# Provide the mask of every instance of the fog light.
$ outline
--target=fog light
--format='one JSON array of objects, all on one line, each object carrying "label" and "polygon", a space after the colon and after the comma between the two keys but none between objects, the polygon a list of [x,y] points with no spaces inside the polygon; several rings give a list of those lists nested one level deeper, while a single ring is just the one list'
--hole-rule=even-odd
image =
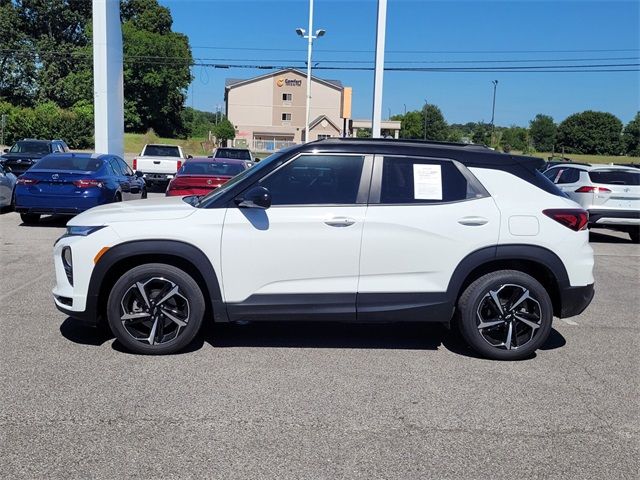
[{"label": "fog light", "polygon": [[70,284],[73,285],[73,281],[72,258],[72,254],[70,246],[65,246],[62,251],[62,261],[65,272],[67,277]]}]

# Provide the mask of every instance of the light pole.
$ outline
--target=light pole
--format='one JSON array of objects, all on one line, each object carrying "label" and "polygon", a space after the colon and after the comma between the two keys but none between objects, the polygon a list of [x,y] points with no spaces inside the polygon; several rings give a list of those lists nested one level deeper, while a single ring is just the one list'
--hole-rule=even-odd
[{"label": "light pole", "polygon": [[306,105],[305,128],[305,142],[309,142],[310,103],[311,99],[311,74],[312,66],[311,64],[313,40],[323,36],[327,32],[323,29],[317,29],[313,35],[313,6],[314,0],[309,0],[309,19],[308,32],[301,28],[296,28],[296,33],[301,37],[308,40],[307,65],[307,92]]},{"label": "light pole", "polygon": [[424,108],[424,140],[427,140],[427,108],[428,106],[427,99],[425,99]]},{"label": "light pole", "polygon": [[491,143],[493,143],[494,139],[494,126],[495,110],[496,92],[497,88],[498,80],[493,80],[492,83],[494,88],[493,89],[493,100],[492,107],[491,128]]}]

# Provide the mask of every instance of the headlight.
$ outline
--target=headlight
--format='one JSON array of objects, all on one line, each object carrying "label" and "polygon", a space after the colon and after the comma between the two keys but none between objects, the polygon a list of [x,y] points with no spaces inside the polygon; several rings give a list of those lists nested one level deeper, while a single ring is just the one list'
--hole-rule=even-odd
[{"label": "headlight", "polygon": [[104,225],[102,226],[68,226],[66,230],[65,234],[60,237],[54,242],[54,246],[62,239],[67,237],[74,236],[87,236],[105,227]]},{"label": "headlight", "polygon": [[87,236],[105,227],[106,226],[68,226],[65,236]]}]

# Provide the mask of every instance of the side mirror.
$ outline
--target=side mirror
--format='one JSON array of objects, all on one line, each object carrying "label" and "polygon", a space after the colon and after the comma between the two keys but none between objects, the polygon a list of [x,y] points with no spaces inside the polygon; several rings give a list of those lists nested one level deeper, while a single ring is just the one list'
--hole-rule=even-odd
[{"label": "side mirror", "polygon": [[187,159],[191,159],[194,157],[191,155],[187,155]]},{"label": "side mirror", "polygon": [[9,148],[4,148],[3,153],[9,153]]},{"label": "side mirror", "polygon": [[144,173],[138,170],[135,171],[135,176],[138,178],[142,178],[144,174],[142,174]]},{"label": "side mirror", "polygon": [[243,195],[235,199],[236,204],[241,208],[251,208],[268,209],[271,205],[272,201],[270,192],[265,187],[260,186],[252,188]]},{"label": "side mirror", "polygon": [[254,157],[254,162],[257,163],[261,161],[261,159],[256,157],[255,159]]}]

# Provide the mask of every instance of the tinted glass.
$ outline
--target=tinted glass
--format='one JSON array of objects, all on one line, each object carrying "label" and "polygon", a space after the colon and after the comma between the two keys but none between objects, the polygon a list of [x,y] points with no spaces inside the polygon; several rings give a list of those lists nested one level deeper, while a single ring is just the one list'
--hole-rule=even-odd
[{"label": "tinted glass", "polygon": [[380,203],[426,203],[458,201],[485,196],[481,193],[477,192],[454,163],[447,161],[407,158],[399,157],[395,158],[385,157],[383,166]]},{"label": "tinted glass", "polygon": [[118,176],[122,176],[123,174],[120,168],[120,166],[116,159],[114,158],[113,158],[109,160],[109,165],[114,175]]},{"label": "tinted glass", "polygon": [[359,187],[364,157],[360,156],[316,155],[304,155],[292,161],[264,179],[259,183],[270,191],[273,205],[351,204],[355,204]]},{"label": "tinted glass", "polygon": [[130,176],[134,175],[134,173],[125,161],[118,157],[116,157],[117,161],[120,166],[121,170],[125,176]]},{"label": "tinted glass", "polygon": [[147,145],[144,151],[144,156],[155,156],[176,157],[180,158],[180,153],[178,147],[176,146],[151,145]]},{"label": "tinted glass", "polygon": [[251,156],[249,150],[237,149],[217,149],[215,153],[215,158],[223,158],[243,160],[251,160]]},{"label": "tinted glass", "polygon": [[640,185],[640,172],[617,170],[597,170],[595,171],[590,171],[589,176],[592,182],[600,184],[619,185],[628,185],[635,186]]},{"label": "tinted glass", "polygon": [[565,168],[567,169],[562,169],[560,174],[555,183],[562,184],[574,183],[579,181],[580,174],[579,170],[572,168]]},{"label": "tinted glass", "polygon": [[28,153],[43,154],[47,154],[51,152],[51,148],[49,144],[44,142],[40,142],[20,141],[13,145],[10,150],[10,153]]},{"label": "tinted glass", "polygon": [[36,169],[59,170],[84,171],[90,172],[97,171],[103,164],[103,160],[89,157],[63,156],[51,155],[41,159],[33,168]]},{"label": "tinted glass", "polygon": [[229,176],[234,176],[241,172],[245,169],[244,165],[240,163],[231,163],[220,161],[222,162],[215,161],[217,162],[186,162],[182,167],[180,174],[193,175]]}]

